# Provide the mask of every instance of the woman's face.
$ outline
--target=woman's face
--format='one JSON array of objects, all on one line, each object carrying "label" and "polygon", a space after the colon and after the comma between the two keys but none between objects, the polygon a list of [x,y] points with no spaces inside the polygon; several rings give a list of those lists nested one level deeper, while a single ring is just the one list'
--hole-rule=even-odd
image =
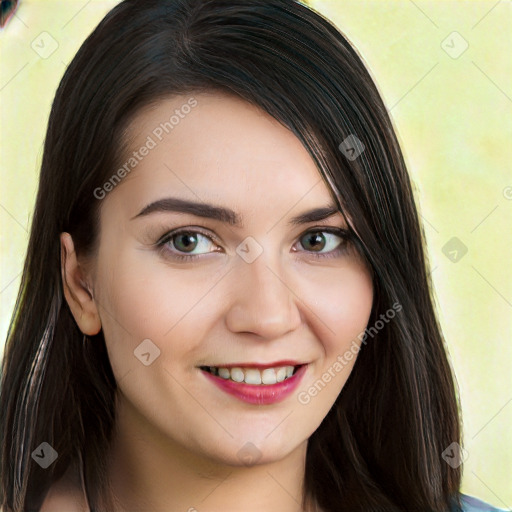
[{"label": "woman's face", "polygon": [[[296,136],[263,111],[233,96],[203,93],[189,96],[175,96],[137,114],[127,132],[129,147],[122,171],[95,195],[101,198],[101,228],[98,254],[89,277],[119,393],[118,404],[134,424],[199,455],[233,465],[278,460],[302,446],[322,422],[348,378],[356,359],[343,358],[347,350],[357,354],[358,336],[367,327],[373,296],[371,275],[352,246],[330,230],[347,227],[340,212],[322,220],[292,221],[297,216],[333,205],[332,198],[313,161]],[[305,365],[297,376],[276,384],[250,384],[260,376],[267,382],[283,378],[287,371],[272,367]],[[234,212],[239,224],[228,222],[229,214],[198,216],[206,204]],[[172,210],[175,200],[198,203],[186,213]],[[167,234],[180,228],[193,232],[172,237]],[[200,367],[215,367],[220,376],[210,374]],[[226,370],[233,366],[246,366],[249,371]]]}]

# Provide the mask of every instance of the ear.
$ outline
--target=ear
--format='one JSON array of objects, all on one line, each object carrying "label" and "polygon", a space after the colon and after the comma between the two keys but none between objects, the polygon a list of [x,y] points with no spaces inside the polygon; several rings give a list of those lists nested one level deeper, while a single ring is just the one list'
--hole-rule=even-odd
[{"label": "ear", "polygon": [[70,234],[64,232],[60,234],[61,256],[61,269],[64,295],[67,302],[78,326],[83,333],[91,336],[97,334],[101,329],[101,322],[94,298],[92,292],[92,288],[87,282],[77,258],[72,238]]}]

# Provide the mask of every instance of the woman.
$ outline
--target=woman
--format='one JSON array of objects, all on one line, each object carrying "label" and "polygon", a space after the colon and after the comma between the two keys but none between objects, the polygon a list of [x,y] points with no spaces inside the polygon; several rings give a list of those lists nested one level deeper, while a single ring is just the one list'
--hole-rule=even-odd
[{"label": "woman", "polygon": [[455,387],[432,302],[423,238],[406,168],[386,108],[360,58],[335,27],[308,7],[291,0],[126,0],[113,9],[85,42],[64,75],[52,107],[27,258],[6,347],[1,387],[2,437],[1,502],[4,510],[187,511],[454,511],[497,510],[460,494],[461,471],[460,428]]}]

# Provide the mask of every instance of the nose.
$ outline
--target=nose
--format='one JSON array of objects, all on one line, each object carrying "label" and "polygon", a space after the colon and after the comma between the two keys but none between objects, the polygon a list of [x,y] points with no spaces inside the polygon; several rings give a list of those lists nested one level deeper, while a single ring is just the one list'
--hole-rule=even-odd
[{"label": "nose", "polygon": [[298,328],[302,321],[300,311],[297,305],[300,301],[298,293],[287,280],[281,266],[273,264],[271,269],[269,259],[264,251],[256,260],[251,263],[240,261],[238,267],[232,274],[232,278],[230,297],[232,302],[226,316],[227,327],[233,332],[240,333],[252,333],[264,339],[277,339]]}]

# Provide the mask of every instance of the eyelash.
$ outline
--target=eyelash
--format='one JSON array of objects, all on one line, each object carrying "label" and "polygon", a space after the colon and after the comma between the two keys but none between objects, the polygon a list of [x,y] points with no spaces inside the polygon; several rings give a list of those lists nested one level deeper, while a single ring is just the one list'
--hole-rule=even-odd
[{"label": "eyelash", "polygon": [[[155,245],[160,252],[177,261],[191,261],[206,255],[204,254],[188,255],[178,254],[168,249],[167,244],[175,237],[182,234],[200,234],[214,243],[219,243],[215,238],[199,229],[180,228],[164,235]],[[299,240],[308,234],[325,233],[333,234],[342,239],[338,247],[326,253],[316,253],[313,251],[309,251],[310,255],[316,259],[325,259],[337,257],[346,252],[347,246],[351,239],[351,235],[346,229],[340,228],[327,227],[323,226],[309,230],[299,236]]]}]

